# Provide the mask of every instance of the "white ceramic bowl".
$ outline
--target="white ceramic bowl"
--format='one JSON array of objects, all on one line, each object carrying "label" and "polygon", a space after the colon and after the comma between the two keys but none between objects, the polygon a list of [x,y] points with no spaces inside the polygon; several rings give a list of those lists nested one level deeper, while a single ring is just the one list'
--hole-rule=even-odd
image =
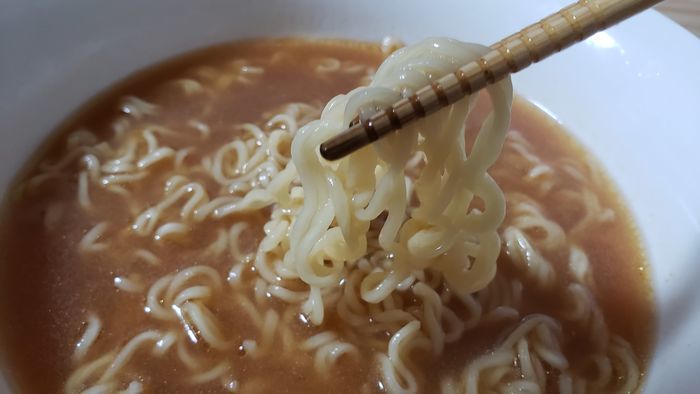
[{"label": "white ceramic bowl", "polygon": [[[401,1],[358,0],[343,2],[274,0],[270,1],[176,0],[126,1],[96,0],[50,1],[0,0],[0,191],[5,190],[15,171],[53,127],[92,95],[143,66],[198,47],[246,37],[304,35],[378,40],[389,34],[411,42],[426,36],[442,35],[488,44],[564,6],[566,1],[546,0],[531,1],[505,0],[479,2],[475,0]],[[660,325],[656,351],[644,389],[652,393],[694,393],[700,378],[695,369],[700,343],[700,280],[700,108],[700,40],[650,10],[514,77],[516,91],[548,110],[600,158],[626,198],[638,224],[652,267],[652,278],[659,309]]]}]

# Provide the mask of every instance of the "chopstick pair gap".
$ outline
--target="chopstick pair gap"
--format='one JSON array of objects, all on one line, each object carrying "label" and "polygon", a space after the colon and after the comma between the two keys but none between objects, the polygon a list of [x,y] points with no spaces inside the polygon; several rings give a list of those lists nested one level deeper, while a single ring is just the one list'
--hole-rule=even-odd
[{"label": "chopstick pair gap", "polygon": [[492,50],[480,58],[461,67],[455,71],[420,89],[414,94],[371,116],[352,123],[349,128],[320,145],[320,153],[326,160],[337,160],[381,138],[391,132],[399,129],[415,119],[424,117],[520,70],[591,36],[662,1],[660,0],[580,0],[496,43],[491,46]]}]

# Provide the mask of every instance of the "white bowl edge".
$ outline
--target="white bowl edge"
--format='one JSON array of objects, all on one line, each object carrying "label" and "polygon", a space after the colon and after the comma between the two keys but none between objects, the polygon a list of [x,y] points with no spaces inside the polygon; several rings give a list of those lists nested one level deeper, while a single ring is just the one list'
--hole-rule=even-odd
[{"label": "white bowl edge", "polygon": [[[0,92],[0,134],[5,137],[0,145],[0,190],[4,190],[18,167],[54,126],[88,98],[132,72],[154,62],[205,45],[254,36],[304,35],[378,40],[389,34],[410,42],[428,36],[444,35],[488,44],[561,7],[565,1],[541,1],[534,4],[503,0],[488,2],[440,1],[429,7],[418,1],[360,1],[341,3],[306,0],[291,4],[282,0],[259,2],[206,0],[193,3],[185,0],[140,2],[93,0],[28,2],[21,0],[5,0],[0,15],[0,37],[13,37],[0,42],[2,88]],[[659,308],[659,340],[647,381],[647,392],[690,392],[700,380],[690,369],[700,349],[700,303],[693,304],[693,299],[700,299],[700,286],[694,286],[700,272],[700,185],[696,176],[700,166],[700,110],[700,77],[696,71],[700,60],[700,41],[656,13],[647,12],[513,77],[516,90],[551,111],[605,166],[623,194],[639,226],[652,266],[652,279]]]}]

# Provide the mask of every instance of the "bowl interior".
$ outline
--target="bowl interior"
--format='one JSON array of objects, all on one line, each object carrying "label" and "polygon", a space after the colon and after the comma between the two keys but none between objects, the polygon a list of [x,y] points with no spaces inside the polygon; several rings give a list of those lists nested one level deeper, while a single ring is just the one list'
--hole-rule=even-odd
[{"label": "bowl interior", "polygon": [[[68,2],[32,2],[9,0],[0,16],[0,36],[13,38],[0,41],[3,57],[0,67],[4,88],[0,90],[0,158],[0,190],[4,190],[24,160],[63,118],[94,94],[127,75],[154,62],[199,47],[237,39],[262,36],[306,36],[341,37],[376,41],[389,34],[410,42],[428,36],[447,36],[488,44],[560,8],[566,1],[521,2],[509,0],[487,2],[444,0],[428,3],[417,1],[386,1],[323,2],[319,0],[250,2],[205,0],[196,2],[182,0],[135,3],[100,0],[79,0]],[[690,392],[696,380],[689,367],[700,349],[700,304],[692,301],[700,297],[698,256],[700,252],[700,185],[694,173],[700,166],[700,155],[693,153],[700,144],[700,112],[695,107],[700,100],[700,77],[693,65],[700,64],[700,41],[654,12],[648,12],[588,40],[513,77],[515,90],[551,113],[603,162],[635,216],[652,268],[652,279],[659,309],[660,325],[656,353],[645,385],[648,392]]]}]

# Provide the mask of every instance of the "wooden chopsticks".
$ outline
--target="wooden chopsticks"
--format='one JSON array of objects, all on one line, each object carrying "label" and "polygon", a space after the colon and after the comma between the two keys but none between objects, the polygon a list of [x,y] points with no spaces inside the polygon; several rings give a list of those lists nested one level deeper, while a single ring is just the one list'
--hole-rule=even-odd
[{"label": "wooden chopsticks", "polygon": [[660,0],[580,0],[502,40],[491,46],[492,50],[477,60],[467,64],[418,91],[414,94],[397,102],[390,107],[358,122],[320,146],[320,153],[326,160],[337,160],[371,143],[414,120],[431,114],[503,78],[591,36],[662,1]]}]

